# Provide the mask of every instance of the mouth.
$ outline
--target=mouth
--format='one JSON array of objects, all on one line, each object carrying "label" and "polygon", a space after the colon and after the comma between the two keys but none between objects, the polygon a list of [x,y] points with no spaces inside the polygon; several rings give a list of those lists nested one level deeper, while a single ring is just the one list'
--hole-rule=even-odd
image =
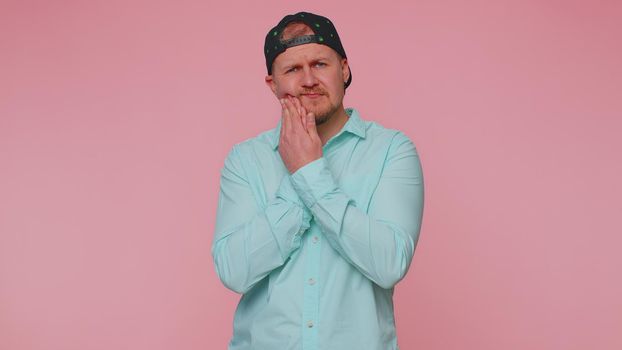
[{"label": "mouth", "polygon": [[301,94],[301,96],[312,99],[315,99],[320,97],[324,95],[317,93],[312,93],[310,94]]}]

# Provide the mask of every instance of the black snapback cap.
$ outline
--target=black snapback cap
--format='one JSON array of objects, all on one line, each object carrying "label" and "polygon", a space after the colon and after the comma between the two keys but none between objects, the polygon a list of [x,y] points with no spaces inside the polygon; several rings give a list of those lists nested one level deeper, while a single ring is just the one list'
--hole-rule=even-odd
[{"label": "black snapback cap", "polygon": [[[268,32],[265,39],[264,52],[268,74],[272,75],[272,65],[277,56],[285,51],[287,48],[299,45],[311,43],[323,44],[330,47],[338,53],[344,58],[347,58],[346,54],[336,30],[333,24],[328,18],[308,12],[301,12],[285,16],[277,25]],[[285,27],[291,22],[302,22],[311,28],[315,35],[306,35],[297,37],[283,41],[279,40]],[[352,73],[350,68],[348,81],[344,85],[345,89],[349,86],[352,80]]]}]

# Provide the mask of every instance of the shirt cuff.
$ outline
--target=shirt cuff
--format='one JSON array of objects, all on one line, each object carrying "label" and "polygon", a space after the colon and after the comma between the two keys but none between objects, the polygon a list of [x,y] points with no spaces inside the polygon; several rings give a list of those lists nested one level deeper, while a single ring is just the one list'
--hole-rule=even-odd
[{"label": "shirt cuff", "polygon": [[279,187],[276,192],[276,197],[297,205],[303,209],[303,222],[307,222],[306,228],[309,228],[308,224],[312,217],[312,215],[308,208],[303,202],[298,194],[294,188],[291,179],[291,175],[285,174],[282,179]]},{"label": "shirt cuff", "polygon": [[327,162],[324,156],[309,163],[298,169],[295,173],[291,175],[291,184],[299,197],[307,208],[312,208],[317,202],[320,199],[327,194],[337,190],[337,186],[327,165]]},{"label": "shirt cuff", "polygon": [[278,188],[275,194],[277,198],[280,198],[288,202],[294,203],[300,206],[304,205],[293,186],[289,174],[285,174],[282,179]]},{"label": "shirt cuff", "polygon": [[[288,233],[283,237],[276,237],[278,241],[285,258],[295,250],[301,246],[302,236],[306,230],[310,228],[310,223],[312,218],[312,214],[308,208],[304,204],[293,187],[289,174],[284,175],[276,192],[276,197],[287,202],[292,204],[301,209],[301,214],[300,225],[294,233],[295,234]],[[272,222],[279,220],[275,217]],[[284,244],[282,240],[286,240]]]}]

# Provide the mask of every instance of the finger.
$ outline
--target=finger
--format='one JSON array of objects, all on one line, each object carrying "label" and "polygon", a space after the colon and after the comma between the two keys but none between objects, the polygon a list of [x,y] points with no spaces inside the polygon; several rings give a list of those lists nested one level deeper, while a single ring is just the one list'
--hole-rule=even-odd
[{"label": "finger", "polygon": [[306,132],[308,132],[306,124],[306,111],[304,107],[298,98],[294,98],[294,100],[295,104],[298,109],[299,114],[303,128]]},{"label": "finger", "polygon": [[299,109],[297,105],[295,103],[295,99],[293,96],[289,95],[288,96],[287,100],[290,113],[291,117],[295,117],[299,115]]},{"label": "finger", "polygon": [[303,111],[304,115],[303,119],[305,127],[305,130],[308,132],[306,133],[310,133],[310,131],[308,127],[307,116],[310,112],[309,113],[303,105]]},{"label": "finger", "polygon": [[280,101],[282,106],[282,118],[281,133],[281,137],[290,132],[291,126],[290,120],[289,111],[286,106],[285,99],[281,99]]},{"label": "finger", "polygon": [[297,109],[300,116],[302,117],[305,115],[302,112],[302,105],[300,101],[297,97],[293,97],[292,100]]},{"label": "finger", "polygon": [[289,113],[287,114],[291,117],[289,119],[290,125],[290,132],[295,132],[303,130],[302,123],[297,110],[291,97],[289,97],[289,98],[285,100],[285,104]]},{"label": "finger", "polygon": [[319,138],[319,136],[317,132],[315,117],[314,113],[307,113],[306,116],[306,126],[308,131],[311,136]]}]

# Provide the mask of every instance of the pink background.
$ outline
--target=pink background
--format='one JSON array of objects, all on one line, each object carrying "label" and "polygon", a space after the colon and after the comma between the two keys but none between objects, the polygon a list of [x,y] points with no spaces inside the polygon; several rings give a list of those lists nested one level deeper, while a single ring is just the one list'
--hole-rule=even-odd
[{"label": "pink background", "polygon": [[336,24],[350,59],[354,78],[344,103],[360,110],[362,117],[405,132],[417,144],[424,170],[427,200],[421,237],[409,275],[396,287],[395,302],[399,344],[402,349],[622,349],[621,185],[622,171],[622,4],[618,1],[386,1],[380,6],[358,2],[317,1],[303,8],[286,1],[241,2],[177,1],[1,1],[0,14],[0,350],[224,349],[231,335],[233,313],[239,296],[225,289],[216,276],[210,255],[220,172],[226,152],[236,143],[277,125],[279,106],[264,84],[265,66],[262,52],[264,35],[283,15],[305,9],[329,16]]}]

